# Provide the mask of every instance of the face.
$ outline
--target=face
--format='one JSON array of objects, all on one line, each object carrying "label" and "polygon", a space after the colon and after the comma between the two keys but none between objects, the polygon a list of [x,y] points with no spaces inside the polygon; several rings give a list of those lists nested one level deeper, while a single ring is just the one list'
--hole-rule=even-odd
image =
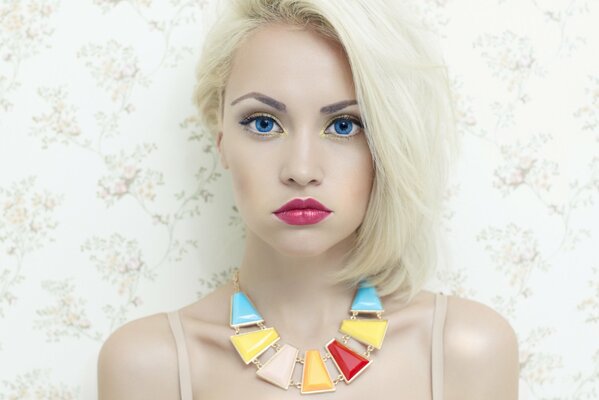
[{"label": "face", "polygon": [[[254,235],[283,254],[301,256],[316,256],[336,246],[348,245],[364,217],[369,200],[373,179],[373,165],[355,94],[350,67],[340,46],[314,32],[285,25],[267,25],[251,34],[236,51],[230,75],[225,88],[223,116],[217,142],[223,168],[230,170],[236,204],[248,230],[247,235]],[[326,218],[314,224],[294,225],[283,222],[273,212],[293,198],[313,198],[332,211]]]}]

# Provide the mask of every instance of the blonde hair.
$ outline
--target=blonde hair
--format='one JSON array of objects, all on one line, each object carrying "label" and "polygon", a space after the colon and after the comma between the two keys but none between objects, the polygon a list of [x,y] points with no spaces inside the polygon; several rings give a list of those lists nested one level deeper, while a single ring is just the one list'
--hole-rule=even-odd
[{"label": "blonde hair", "polygon": [[426,30],[418,26],[397,1],[377,0],[226,0],[217,22],[207,34],[197,70],[197,85],[193,96],[203,123],[214,139],[218,132],[225,86],[235,51],[249,34],[265,24],[282,23],[313,29],[328,38],[334,39],[343,46],[352,71],[357,99],[367,134],[367,139],[374,163],[375,175],[369,203],[363,222],[356,231],[355,244],[348,255],[346,267],[333,277],[352,286],[362,279],[368,279],[382,295],[393,294],[401,300],[410,301],[426,282],[436,265],[439,218],[448,170],[457,153],[454,114],[446,68],[437,49]]}]

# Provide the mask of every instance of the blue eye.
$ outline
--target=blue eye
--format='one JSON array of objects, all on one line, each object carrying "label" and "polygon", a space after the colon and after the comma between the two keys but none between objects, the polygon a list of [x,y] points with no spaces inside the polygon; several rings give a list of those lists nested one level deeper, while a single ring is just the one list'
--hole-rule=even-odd
[{"label": "blue eye", "polygon": [[[344,139],[348,139],[352,136],[356,135],[359,130],[363,128],[361,124],[358,120],[348,116],[343,116],[334,120],[325,131],[325,133],[333,133],[337,137]],[[335,130],[331,132],[331,126]]]},{"label": "blue eye", "polygon": [[346,135],[350,133],[351,133],[353,126],[353,122],[347,119],[339,119],[335,121],[334,126],[337,133],[345,136]]},{"label": "blue eye", "polygon": [[[260,136],[268,136],[274,132],[279,133],[283,133],[283,130],[275,119],[271,117],[266,115],[259,115],[252,115],[245,118],[241,121],[239,123],[252,133],[258,134]],[[273,130],[275,126],[279,128],[278,130]]]},{"label": "blue eye", "polygon": [[254,120],[256,123],[256,127],[258,131],[263,132],[267,132],[271,131],[275,123],[271,118],[259,117],[258,117]]},{"label": "blue eye", "polygon": [[[242,119],[239,123],[244,126],[244,129],[251,133],[260,137],[268,138],[285,132],[278,121],[273,117],[268,114],[259,114],[250,115]],[[336,139],[349,139],[358,134],[363,128],[361,121],[356,117],[349,115],[344,115],[334,118],[322,133]]]}]

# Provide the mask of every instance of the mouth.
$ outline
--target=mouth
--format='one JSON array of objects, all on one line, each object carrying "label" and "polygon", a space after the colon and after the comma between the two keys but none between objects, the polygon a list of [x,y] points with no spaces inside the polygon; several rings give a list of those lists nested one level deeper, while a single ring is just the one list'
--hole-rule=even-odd
[{"label": "mouth", "polygon": [[308,209],[332,212],[332,211],[316,200],[312,198],[310,198],[303,200],[299,198],[295,198],[282,206],[273,213],[277,213],[292,210],[303,210]]},{"label": "mouth", "polygon": [[281,220],[292,225],[301,225],[314,224],[321,221],[332,213],[332,211],[316,200],[311,198],[304,200],[297,198],[285,204],[275,211],[273,213]]}]

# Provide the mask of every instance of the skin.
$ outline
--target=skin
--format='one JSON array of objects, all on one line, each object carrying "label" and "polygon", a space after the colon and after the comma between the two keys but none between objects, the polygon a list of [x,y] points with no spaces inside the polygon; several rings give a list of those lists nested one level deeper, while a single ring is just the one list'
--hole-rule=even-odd
[{"label": "skin", "polygon": [[[355,291],[327,280],[325,272],[338,270],[366,211],[374,175],[365,131],[355,127],[356,134],[349,140],[336,140],[321,133],[336,134],[331,119],[347,113],[360,118],[359,104],[351,104],[327,116],[320,111],[324,106],[356,99],[350,67],[339,45],[309,31],[283,25],[269,25],[252,34],[236,52],[231,73],[225,89],[224,110],[217,145],[222,166],[231,173],[236,204],[246,225],[246,247],[240,266],[240,280],[242,288],[265,318],[267,326],[274,326],[282,337],[281,344],[289,343],[302,350],[320,348],[337,333],[340,321],[346,317]],[[490,307],[474,301],[449,296],[444,335],[445,400],[469,399],[506,400],[518,398],[518,352],[516,335],[507,321]],[[389,324],[383,348],[373,354],[374,362],[364,374],[349,385],[339,384],[335,393],[318,394],[319,399],[339,398],[348,399],[379,398],[431,399],[430,367],[431,335],[435,293],[423,290],[408,304],[402,304],[388,297],[382,299]],[[190,357],[193,391],[195,399],[276,399],[299,398],[300,392],[292,387],[286,392],[255,377],[255,367],[244,365],[228,340],[234,331],[228,326],[230,296],[233,292],[232,283],[227,283],[205,297],[180,310]],[[165,314],[159,313],[127,323],[112,334],[102,347],[98,362],[99,399],[179,399],[176,347]],[[314,197],[334,212],[319,224],[300,226],[287,225],[272,213],[289,199]],[[251,134],[247,129],[258,131],[260,119],[245,127],[239,123],[247,115],[256,112],[267,113],[279,122],[271,131],[275,136],[264,138]],[[271,99],[285,104],[285,109],[275,103]]]}]

